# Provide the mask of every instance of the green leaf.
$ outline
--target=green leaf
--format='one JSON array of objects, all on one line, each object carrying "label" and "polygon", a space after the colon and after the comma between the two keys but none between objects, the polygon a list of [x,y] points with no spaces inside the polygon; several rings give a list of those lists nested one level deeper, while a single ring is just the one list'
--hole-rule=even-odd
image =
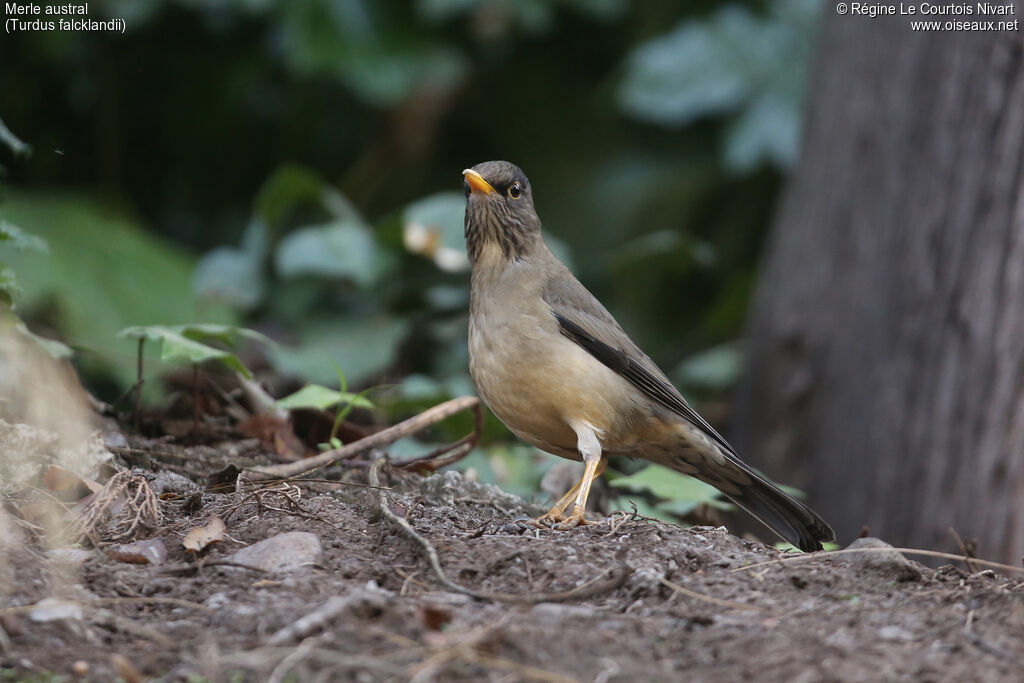
[{"label": "green leaf", "polygon": [[217,361],[241,373],[247,378],[252,378],[252,373],[233,352],[211,346],[195,339],[215,339],[229,343],[238,336],[245,336],[250,338],[269,341],[266,337],[254,331],[230,326],[208,324],[206,325],[187,325],[171,327],[162,325],[136,326],[125,328],[118,333],[119,337],[151,340],[161,343],[161,360],[167,362],[183,362],[187,364],[198,364],[210,361]]},{"label": "green leaf", "polygon": [[302,228],[287,235],[278,246],[275,259],[277,270],[282,277],[312,276],[350,279],[362,288],[371,287],[394,268],[396,262],[392,254],[379,247],[371,230],[360,222],[346,221],[336,221],[324,225]]},{"label": "green leaf", "polygon": [[371,401],[360,395],[331,389],[318,384],[309,384],[296,392],[277,401],[278,406],[289,410],[298,409],[304,409],[326,410],[342,403],[349,404],[357,408],[373,409],[374,405]]},{"label": "green leaf", "polygon": [[727,130],[724,162],[733,170],[748,171],[765,159],[786,169],[794,162],[797,152],[803,96],[821,4],[813,0],[781,0],[770,4],[764,16],[738,5],[726,5],[704,20],[685,20],[668,33],[641,45],[630,54],[618,95],[621,107],[636,118],[671,127],[685,126],[704,116],[738,114]]},{"label": "green leaf", "polygon": [[77,362],[85,372],[113,373],[125,387],[135,381],[137,345],[134,341],[116,338],[116,331],[130,325],[187,323],[198,319],[228,323],[235,319],[229,309],[213,304],[201,304],[194,298],[191,285],[195,258],[176,245],[147,231],[127,217],[85,197],[56,193],[28,194],[11,192],[0,209],[0,216],[44,238],[50,246],[50,254],[12,249],[9,242],[0,242],[0,259],[15,269],[22,292],[16,299],[21,314],[26,318],[43,309],[65,339],[77,349]]},{"label": "green leaf", "polygon": [[241,339],[246,339],[269,345],[276,344],[273,340],[260,332],[248,328],[217,323],[192,323],[176,326],[172,329],[193,340],[202,341],[214,339],[234,347]]},{"label": "green leaf", "polygon": [[468,68],[466,60],[458,50],[433,38],[429,33],[405,22],[396,21],[385,4],[368,0],[353,0],[329,3],[304,0],[282,3],[282,52],[293,70],[303,75],[335,77],[349,87],[356,96],[375,106],[393,106],[418,91],[443,92],[453,89],[463,78]]},{"label": "green leaf", "polygon": [[205,254],[197,265],[193,280],[194,289],[197,295],[205,299],[219,302],[241,311],[249,311],[255,308],[262,300],[266,290],[264,267],[268,251],[268,231],[265,221],[258,219],[250,222],[243,237],[242,247],[219,247]]},{"label": "green leaf", "polygon": [[345,367],[351,383],[355,383],[386,368],[392,362],[399,344],[405,337],[410,324],[408,320],[380,316],[363,318],[359,317],[318,322],[298,330],[300,344],[294,347],[279,346],[271,349],[268,355],[273,366],[280,372],[321,383],[329,383],[336,379],[335,367]]},{"label": "green leaf", "polygon": [[720,493],[713,487],[691,477],[660,466],[650,465],[632,475],[616,478],[609,483],[614,487],[639,493],[648,493],[662,500],[656,507],[662,510],[681,515],[685,514],[698,505],[703,504],[721,507],[725,504],[720,499]]},{"label": "green leaf", "polygon": [[689,388],[719,391],[724,391],[736,385],[742,368],[743,356],[735,344],[722,344],[685,358],[672,372],[673,379],[681,385]]},{"label": "green leaf", "polygon": [[313,205],[321,207],[331,217],[337,220],[358,221],[362,220],[358,212],[347,199],[327,183],[315,172],[302,166],[291,164],[287,164],[280,167],[264,182],[254,202],[254,216],[271,229],[277,229],[288,214],[299,207]]}]

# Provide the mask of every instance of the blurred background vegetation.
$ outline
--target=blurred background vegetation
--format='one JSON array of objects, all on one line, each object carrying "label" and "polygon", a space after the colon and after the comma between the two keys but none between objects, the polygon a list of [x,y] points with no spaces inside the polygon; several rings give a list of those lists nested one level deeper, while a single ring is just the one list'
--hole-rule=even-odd
[{"label": "blurred background vegetation", "polygon": [[[0,285],[32,332],[67,343],[86,387],[113,402],[134,380],[136,342],[116,335],[133,324],[233,323],[259,330],[278,342],[255,364],[258,374],[337,385],[339,367],[352,387],[389,386],[375,395],[386,419],[471,390],[465,347],[468,268],[462,245],[462,168],[498,157],[518,163],[530,177],[547,235],[582,280],[715,424],[728,422],[727,396],[741,366],[740,336],[774,202],[798,151],[801,112],[820,9],[817,1],[653,3],[616,0],[93,0],[89,16],[125,18],[126,34],[39,32],[3,36],[0,78],[0,152],[4,191],[0,209]],[[491,419],[483,446],[466,463],[519,494],[536,490],[540,473],[556,459],[538,458]],[[624,488],[651,492],[658,482],[625,482]]]}]

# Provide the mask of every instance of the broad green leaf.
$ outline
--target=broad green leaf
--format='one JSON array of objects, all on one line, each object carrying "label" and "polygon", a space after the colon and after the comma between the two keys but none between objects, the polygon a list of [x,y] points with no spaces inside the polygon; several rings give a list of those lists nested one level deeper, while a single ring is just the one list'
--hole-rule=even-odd
[{"label": "broad green leaf", "polygon": [[133,338],[142,338],[161,343],[161,360],[167,362],[183,362],[189,364],[198,364],[210,361],[217,361],[239,372],[247,378],[251,378],[252,374],[234,353],[208,345],[187,336],[182,332],[182,328],[175,328],[159,325],[136,326],[123,329],[118,333],[118,337]]},{"label": "broad green leaf", "polygon": [[614,479],[610,483],[613,487],[640,493],[646,492],[662,500],[656,507],[676,514],[684,514],[700,504],[721,506],[720,494],[715,488],[696,479],[661,466],[650,465],[634,474]]},{"label": "broad green leaf", "polygon": [[360,395],[336,390],[317,384],[309,384],[296,392],[277,401],[278,406],[287,409],[304,409],[326,410],[343,403],[352,405],[357,408],[373,409],[374,405],[371,401]]},{"label": "broad green leaf", "polygon": [[193,281],[196,294],[205,299],[219,302],[242,311],[252,310],[262,301],[267,285],[264,271],[268,248],[268,230],[263,220],[253,220],[246,229],[241,247],[219,247],[205,254],[197,265]]},{"label": "broad green leaf", "polygon": [[337,221],[324,225],[302,228],[287,235],[278,246],[275,260],[278,273],[283,277],[312,276],[350,279],[362,288],[371,287],[391,271],[396,264],[394,256],[378,245],[371,230],[361,223],[350,221]]},{"label": "broad green leaf", "polygon": [[814,0],[782,0],[769,4],[763,16],[737,4],[722,7],[706,19],[681,21],[673,30],[636,48],[627,59],[625,73],[618,95],[622,108],[636,118],[671,127],[685,126],[704,116],[738,114],[727,130],[724,162],[732,170],[747,171],[766,160],[786,168],[796,159],[803,97],[821,5]]},{"label": "broad green leaf", "polygon": [[320,383],[329,383],[336,380],[335,366],[345,368],[350,382],[355,383],[386,368],[392,362],[399,344],[405,338],[409,325],[409,320],[381,316],[365,318],[341,318],[337,320],[319,322],[297,330],[300,341],[296,347],[278,346],[270,349],[268,355],[273,366],[280,372]]},{"label": "broad green leaf", "polygon": [[123,215],[84,197],[55,193],[40,195],[11,192],[0,208],[0,216],[47,240],[51,254],[17,250],[0,241],[0,260],[15,268],[22,292],[16,299],[22,316],[28,318],[37,310],[46,309],[65,340],[78,350],[78,361],[87,372],[112,371],[123,385],[130,385],[135,379],[137,345],[133,340],[116,338],[117,331],[130,325],[187,323],[198,319],[226,323],[234,321],[230,310],[213,304],[199,304],[193,296],[191,282],[195,259],[172,243],[146,231]]},{"label": "broad green leaf", "polygon": [[192,323],[183,325],[175,326],[174,330],[191,339],[201,341],[215,339],[233,346],[237,344],[240,339],[246,339],[269,345],[276,343],[271,339],[258,331],[247,328],[217,323]]},{"label": "broad green leaf", "polygon": [[241,338],[247,339],[265,344],[275,344],[273,340],[258,331],[243,327],[218,323],[189,323],[189,324],[170,326],[163,325],[143,326],[132,326],[119,331],[118,337],[144,338],[158,340],[164,337],[167,331],[183,336],[196,341],[216,340],[232,346],[236,345]]},{"label": "broad green leaf", "polygon": [[[558,459],[522,443],[513,443],[509,445],[496,445],[486,449],[476,448],[454,467],[458,470],[464,472],[471,470],[475,472],[479,481],[499,486],[503,491],[524,497],[548,496],[543,493],[537,494],[540,490],[540,482],[546,472],[557,463]],[[430,450],[421,448],[420,454]]]},{"label": "broad green leaf", "polygon": [[435,39],[431,34],[395,20],[384,4],[370,0],[350,0],[346,2],[311,2],[307,0],[296,0],[281,5],[282,51],[292,69],[300,74],[334,77],[349,87],[356,96],[375,106],[394,106],[420,89],[443,93],[451,89],[461,81],[467,70],[466,60],[458,50]]},{"label": "broad green leaf", "polygon": [[673,379],[683,386],[699,389],[722,391],[735,386],[742,368],[743,357],[738,348],[732,344],[722,344],[690,356],[678,365],[672,373]]},{"label": "broad green leaf", "polygon": [[[350,221],[362,221],[360,215],[347,199],[327,183],[315,172],[305,167],[293,164],[287,164],[280,167],[265,181],[254,202],[254,216],[273,230],[278,230],[283,219],[298,207],[320,206],[332,219]],[[255,244],[242,245],[253,249]]]}]

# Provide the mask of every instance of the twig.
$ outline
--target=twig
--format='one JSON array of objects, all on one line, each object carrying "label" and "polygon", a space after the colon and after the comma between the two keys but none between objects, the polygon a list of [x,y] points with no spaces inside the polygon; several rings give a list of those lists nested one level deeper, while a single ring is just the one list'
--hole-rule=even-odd
[{"label": "twig", "polygon": [[479,399],[473,396],[466,396],[450,400],[433,407],[407,420],[338,449],[332,449],[314,457],[291,463],[259,468],[250,468],[243,471],[245,477],[255,481],[277,478],[290,478],[302,475],[328,465],[336,461],[349,459],[416,433],[435,423],[443,420],[464,410],[479,406]]},{"label": "twig", "polygon": [[865,548],[848,548],[839,550],[787,556],[728,570],[732,572],[747,571],[752,569],[776,564],[817,559],[829,559],[838,555],[843,555],[853,553],[878,552],[891,552],[965,561],[968,559],[975,564],[1016,572],[1024,572],[1024,568],[976,558],[967,558],[963,556],[949,553],[908,548],[890,547],[869,547]]},{"label": "twig", "polygon": [[[461,585],[449,579],[441,565],[438,552],[430,542],[414,530],[407,520],[395,514],[388,503],[386,489],[379,490],[379,505],[381,513],[420,545],[424,550],[431,566],[441,583],[450,590],[468,595],[477,599],[511,603],[532,604],[544,602],[557,602],[585,598],[618,588],[631,572],[626,564],[614,565],[590,581],[574,589],[567,591],[527,596],[507,593],[478,591]],[[386,456],[373,461],[368,473],[369,482],[375,486],[380,486],[379,473],[386,461]]]},{"label": "twig", "polygon": [[[425,455],[397,463],[393,463],[393,467],[418,471],[425,471],[434,472],[441,468],[455,463],[467,455],[476,445],[479,440],[483,427],[483,416],[482,407],[479,401],[472,406],[474,414],[474,428],[470,434],[455,442],[439,448]],[[438,457],[446,453],[450,453],[446,458]]]},{"label": "twig", "polygon": [[311,638],[304,641],[281,661],[274,669],[268,678],[268,683],[281,683],[284,679],[285,675],[297,664],[308,656],[314,647],[314,639]]},{"label": "twig", "polygon": [[320,607],[279,630],[267,640],[267,644],[271,646],[281,645],[301,638],[305,638],[315,632],[324,628],[332,621],[345,612],[363,603],[383,602],[388,593],[363,590],[357,590],[345,596],[332,596]]},{"label": "twig", "polygon": [[673,582],[667,579],[663,576],[658,576],[658,580],[661,584],[674,591],[683,595],[727,608],[749,611],[761,611],[759,607],[717,598],[688,589]]}]

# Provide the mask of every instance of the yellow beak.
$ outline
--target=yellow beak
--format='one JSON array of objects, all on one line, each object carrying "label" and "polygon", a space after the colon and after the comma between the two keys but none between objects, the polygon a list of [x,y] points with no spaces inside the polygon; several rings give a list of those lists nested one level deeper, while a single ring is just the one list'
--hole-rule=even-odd
[{"label": "yellow beak", "polygon": [[465,169],[463,172],[464,177],[470,186],[473,192],[481,192],[485,194],[491,194],[496,191],[479,173],[471,169]]}]

